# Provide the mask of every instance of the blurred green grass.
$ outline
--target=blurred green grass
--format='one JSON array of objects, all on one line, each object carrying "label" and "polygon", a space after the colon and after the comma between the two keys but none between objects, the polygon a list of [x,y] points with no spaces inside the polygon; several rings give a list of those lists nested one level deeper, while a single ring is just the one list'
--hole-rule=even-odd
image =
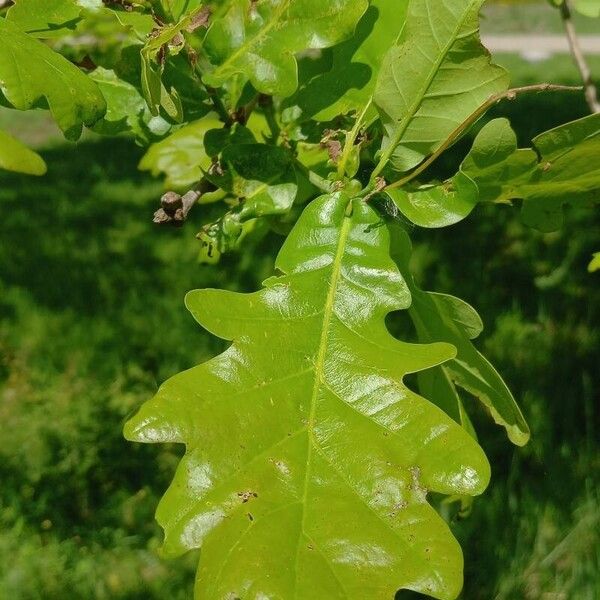
[{"label": "blurred green grass", "polygon": [[[167,377],[217,353],[223,345],[196,326],[183,307],[184,292],[195,287],[219,286],[252,291],[269,272],[280,238],[273,236],[212,268],[197,265],[193,223],[180,230],[156,230],[150,222],[161,185],[135,170],[142,150],[126,139],[99,140],[93,136],[78,144],[62,144],[44,114],[25,115],[2,110],[0,121],[41,150],[50,167],[47,177],[36,179],[0,173],[0,499],[0,598],[15,600],[70,599],[183,600],[191,597],[196,554],[174,562],[161,561],[157,554],[161,536],[152,514],[175,469],[180,448],[130,445],[121,438],[121,424]],[[585,272],[591,253],[600,249],[600,217],[592,210],[568,211],[563,231],[544,235],[521,226],[514,208],[482,207],[464,223],[447,230],[424,233],[416,230],[415,270],[424,287],[457,294],[477,306],[487,326],[481,346],[505,376],[522,405],[533,430],[532,442],[524,449],[513,449],[473,401],[469,403],[494,471],[492,485],[465,520],[454,518],[452,527],[464,547],[466,571],[464,600],[596,600],[600,584],[598,409],[599,393],[600,293],[598,276]],[[494,114],[511,116],[523,144],[543,129],[586,114],[583,99],[563,95],[533,95],[497,107]],[[563,56],[532,67],[517,57],[501,56],[498,61],[511,65],[515,85],[544,80],[573,83],[575,75]],[[469,143],[466,139],[438,169],[450,172]]]}]

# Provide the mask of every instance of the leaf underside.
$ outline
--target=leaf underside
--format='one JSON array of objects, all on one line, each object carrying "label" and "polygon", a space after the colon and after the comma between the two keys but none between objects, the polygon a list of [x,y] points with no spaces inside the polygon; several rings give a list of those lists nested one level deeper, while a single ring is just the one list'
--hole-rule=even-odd
[{"label": "leaf underside", "polygon": [[383,149],[393,149],[392,160],[395,170],[408,171],[438,148],[465,119],[494,94],[505,90],[509,86],[508,74],[501,68],[491,64],[489,54],[479,41],[479,10],[484,0],[410,0],[406,23],[397,45],[391,48],[383,61],[375,92],[375,103],[379,111],[386,133]]},{"label": "leaf underside", "polygon": [[385,328],[385,315],[410,305],[410,293],[389,253],[389,235],[376,213],[364,203],[339,193],[315,200],[306,208],[279,255],[276,266],[281,275],[267,280],[263,290],[249,295],[209,289],[189,293],[186,306],[206,329],[234,344],[220,356],[170,379],[125,427],[126,438],[137,441],[186,443],[187,452],[156,515],[165,531],[165,553],[172,555],[203,547],[196,587],[196,598],[390,599],[398,588],[408,588],[442,599],[456,598],[462,585],[462,554],[447,525],[427,502],[427,493],[474,495],[483,492],[489,478],[489,462],[473,438],[444,412],[403,385],[403,377],[437,365],[455,356],[450,344],[408,344],[393,338]]},{"label": "leaf underside", "polygon": [[545,132],[533,139],[534,148],[518,149],[516,136],[507,119],[496,119],[487,124],[476,138],[473,149],[462,167],[469,177],[473,179],[479,188],[480,201],[493,202],[508,202],[515,199],[523,200],[522,216],[525,223],[543,231],[552,231],[561,227],[563,216],[563,206],[567,204],[584,206],[600,202],[600,171],[597,167],[600,162],[600,114],[594,114]]}]

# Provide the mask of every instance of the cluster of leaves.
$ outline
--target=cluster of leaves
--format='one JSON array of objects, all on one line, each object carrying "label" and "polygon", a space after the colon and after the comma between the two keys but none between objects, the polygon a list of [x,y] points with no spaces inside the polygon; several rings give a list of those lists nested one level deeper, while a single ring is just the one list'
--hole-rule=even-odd
[{"label": "cluster of leaves", "polygon": [[[429,178],[427,166],[469,130],[495,102],[552,85],[510,91],[508,73],[494,64],[478,37],[478,16],[483,0],[262,0],[120,0],[18,0],[0,19],[0,101],[15,109],[47,108],[68,138],[78,139],[84,125],[101,134],[129,133],[150,146],[139,167],[166,176],[169,189],[155,221],[181,223],[198,204],[203,259],[212,261],[269,228],[288,234],[273,277],[254,295],[203,289],[188,295],[187,305],[203,327],[232,344],[225,354],[169,380],[126,426],[126,436],[137,441],[186,443],[187,452],[157,513],[166,533],[165,552],[174,555],[204,547],[197,583],[197,598],[389,598],[401,587],[439,598],[456,598],[462,586],[462,554],[449,529],[428,501],[430,492],[466,501],[486,489],[490,468],[465,409],[465,393],[477,397],[516,445],[526,444],[530,431],[511,393],[492,365],[471,344],[483,327],[475,310],[457,298],[419,290],[410,273],[410,242],[402,222],[430,228],[452,225],[467,217],[478,203],[521,202],[524,221],[545,231],[559,226],[564,204],[586,204],[598,198],[600,180],[600,114],[569,123],[536,137],[531,148],[519,149],[509,122],[499,118],[481,129],[457,174],[443,183]],[[42,158],[1,133],[0,166],[33,174],[45,172]],[[386,314],[406,310],[414,326],[414,339],[399,342],[385,329]],[[217,220],[206,220],[203,209],[209,203],[219,207]],[[416,372],[418,393],[403,380]]]}]

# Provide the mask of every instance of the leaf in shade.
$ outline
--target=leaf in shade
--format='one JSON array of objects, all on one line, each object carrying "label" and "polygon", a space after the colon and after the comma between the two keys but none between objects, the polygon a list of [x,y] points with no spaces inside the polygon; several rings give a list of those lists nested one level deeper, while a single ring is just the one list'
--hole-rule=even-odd
[{"label": "leaf in shade", "polygon": [[471,341],[479,335],[483,327],[481,320],[475,310],[465,302],[453,296],[421,291],[410,274],[409,265],[411,245],[408,235],[397,225],[393,230],[393,254],[406,281],[412,296],[412,302],[409,313],[415,327],[419,341],[423,343],[444,342],[456,346],[457,354],[455,358],[432,371],[421,374],[420,382],[428,392],[434,391],[437,403],[457,421],[473,430],[454,386],[459,386],[480,400],[489,411],[495,422],[506,429],[509,439],[515,444],[521,446],[528,442],[530,435],[529,428],[512,394],[499,374],[483,355],[479,353]]},{"label": "leaf in shade", "polygon": [[204,173],[210,166],[212,161],[204,146],[204,137],[209,130],[222,127],[222,123],[216,118],[209,116],[183,127],[163,140],[152,145],[142,158],[139,167],[143,170],[149,170],[156,176],[162,173],[166,175],[165,186],[170,189],[187,190],[189,186],[200,180]]},{"label": "leaf in shade", "polygon": [[496,119],[484,127],[476,139],[475,144],[481,151],[472,153],[463,166],[463,171],[475,181],[479,189],[480,201],[495,202],[508,202],[515,199],[523,199],[522,217],[525,223],[543,231],[551,231],[560,228],[564,204],[585,205],[600,201],[600,114],[595,114],[542,133],[533,139],[533,149],[517,149],[517,138],[506,119]]},{"label": "leaf in shade", "polygon": [[241,237],[247,229],[244,225],[249,221],[260,218],[286,214],[290,211],[298,193],[298,187],[290,153],[282,148],[256,143],[245,143],[241,140],[253,136],[246,128],[240,127],[226,139],[221,133],[229,130],[212,130],[204,139],[213,138],[210,142],[205,142],[205,147],[210,148],[216,141],[225,146],[219,152],[221,173],[217,175],[207,175],[208,179],[231,195],[239,199],[239,205],[230,210],[217,222],[205,226],[198,236],[205,245],[209,245],[221,255],[237,247]]},{"label": "leaf in shade", "polygon": [[489,52],[480,44],[478,14],[483,0],[410,0],[406,22],[398,43],[389,50],[384,60],[376,86],[375,99],[386,133],[381,151],[390,154],[394,168],[402,172],[410,170],[435,151],[464,120],[494,94],[504,91],[508,86],[508,75],[503,69],[491,64]]},{"label": "leaf in shade", "polygon": [[228,350],[208,362],[171,378],[124,428],[128,440],[185,443],[187,452],[156,514],[166,534],[164,551],[173,556],[202,546],[195,598],[295,598],[299,600],[391,598],[400,587],[448,600],[458,597],[462,582],[462,555],[447,525],[426,500],[428,492],[475,495],[481,493],[489,480],[489,465],[477,442],[439,408],[407,388],[402,378],[453,358],[455,351],[449,343],[411,344],[394,339],[384,325],[387,313],[410,306],[410,293],[389,254],[389,235],[376,212],[364,202],[339,193],[315,200],[308,206],[287,239],[275,264],[279,275],[268,280],[258,293],[242,294],[219,290],[201,290],[189,293],[185,302],[197,320],[212,333],[233,343]]},{"label": "leaf in shade", "polygon": [[367,0],[231,0],[223,16],[215,17],[204,40],[203,47],[212,65],[212,69],[203,76],[209,86],[219,87],[239,73],[245,74],[258,92],[286,97],[294,93],[298,85],[295,53],[306,50],[325,48],[336,44],[351,36],[357,23],[369,5]]}]

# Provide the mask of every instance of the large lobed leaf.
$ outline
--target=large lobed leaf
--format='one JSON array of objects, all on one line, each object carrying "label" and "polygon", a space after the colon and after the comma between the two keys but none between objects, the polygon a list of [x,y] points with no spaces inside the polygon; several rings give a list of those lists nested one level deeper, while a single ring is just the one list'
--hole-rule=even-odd
[{"label": "large lobed leaf", "polygon": [[325,48],[334,45],[351,36],[357,23],[368,6],[368,0],[231,0],[224,14],[214,19],[204,40],[203,47],[212,65],[211,70],[203,76],[206,83],[217,88],[238,74],[246,75],[256,90],[266,94],[289,96],[296,90],[298,83],[296,53],[304,50]]},{"label": "large lobed leaf", "polygon": [[503,69],[491,64],[489,54],[480,43],[478,32],[478,13],[484,0],[410,0],[406,22],[398,43],[390,49],[385,58],[377,83],[375,98],[386,132],[382,150],[391,155],[393,166],[399,171],[408,171],[438,148],[462,122],[494,94],[505,90],[508,86],[508,75]]},{"label": "large lobed leaf", "polygon": [[21,111],[36,107],[48,107],[60,128],[69,139],[77,139],[81,134],[83,124],[91,125],[103,116],[106,110],[106,103],[97,85],[74,65],[39,41],[27,35],[11,22],[0,17],[0,89],[10,104]]},{"label": "large lobed leaf", "polygon": [[249,295],[211,289],[191,292],[185,302],[198,321],[212,333],[233,343],[226,352],[206,363],[171,378],[124,428],[128,440],[185,443],[188,450],[156,515],[165,530],[165,553],[172,555],[203,547],[196,588],[196,598],[390,599],[398,588],[409,588],[441,599],[454,599],[461,589],[462,559],[460,548],[442,519],[427,502],[428,492],[475,495],[481,493],[489,480],[489,464],[475,440],[441,410],[406,387],[402,378],[455,357],[454,347],[444,343],[416,345],[396,340],[384,326],[387,313],[410,306],[410,293],[389,253],[389,234],[376,213],[361,200],[338,193],[315,200],[305,210],[277,258],[279,276],[266,280],[264,290]]}]

